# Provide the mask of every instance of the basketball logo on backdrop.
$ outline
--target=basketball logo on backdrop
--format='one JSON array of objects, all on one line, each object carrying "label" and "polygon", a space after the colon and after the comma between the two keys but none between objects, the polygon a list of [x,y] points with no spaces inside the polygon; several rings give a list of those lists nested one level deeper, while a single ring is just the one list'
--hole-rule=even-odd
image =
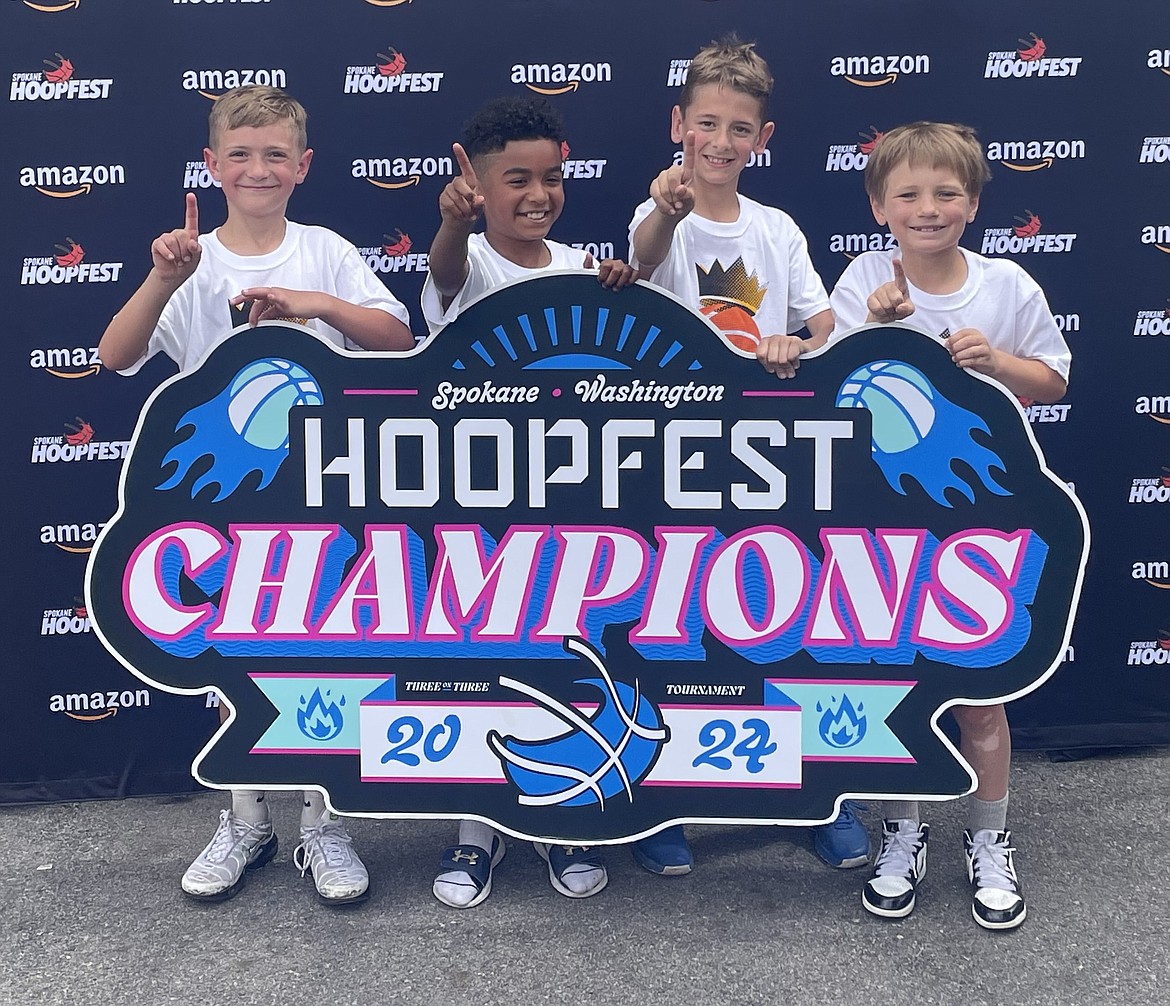
[{"label": "basketball logo on backdrop", "polygon": [[[824,821],[843,793],[960,795],[972,779],[933,725],[952,701],[996,702],[1034,689],[1062,660],[1087,548],[1085,518],[1064,484],[1045,469],[1014,399],[999,386],[955,367],[939,341],[900,325],[863,327],[804,360],[797,377],[781,382],[716,338],[704,318],[644,283],[614,294],[579,272],[504,285],[478,301],[412,354],[344,354],[306,330],[275,322],[242,329],[215,347],[197,370],[172,379],[151,398],[125,468],[120,509],[94,546],[86,589],[96,632],[138,676],[177,692],[217,689],[235,714],[195,765],[200,778],[221,786],[322,787],[339,810],[373,815],[486,819],[519,836],[587,843],[637,837],[669,821]],[[766,289],[737,262],[707,269],[704,312],[728,335],[746,339]]]}]

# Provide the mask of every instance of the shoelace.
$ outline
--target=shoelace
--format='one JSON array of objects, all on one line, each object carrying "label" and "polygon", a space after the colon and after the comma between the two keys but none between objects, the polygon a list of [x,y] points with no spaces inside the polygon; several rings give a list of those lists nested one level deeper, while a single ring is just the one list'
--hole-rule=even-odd
[{"label": "shoelace", "polygon": [[347,846],[352,844],[352,839],[340,823],[326,823],[305,830],[301,843],[294,852],[294,862],[303,877],[311,865],[310,848],[315,845],[320,848],[328,866],[332,868],[340,868],[346,866],[351,858]]},{"label": "shoelace", "polygon": [[973,836],[971,850],[974,875],[978,886],[1010,891],[1018,891],[1018,884],[1010,864],[1009,855],[1016,849],[1006,843],[1007,834],[1004,841],[999,841],[999,834],[992,832],[993,840],[978,838],[981,832]]},{"label": "shoelace", "polygon": [[863,806],[850,800],[842,801],[841,808],[838,817],[830,825],[836,830],[850,830],[855,827],[856,821],[856,812]]},{"label": "shoelace", "polygon": [[909,876],[915,868],[918,849],[921,844],[922,834],[920,830],[910,832],[884,832],[882,848],[875,864],[875,875],[886,875]]},{"label": "shoelace", "polygon": [[221,862],[226,858],[237,839],[236,830],[236,820],[231,816],[230,811],[223,809],[220,815],[220,823],[204,856],[210,862]]}]

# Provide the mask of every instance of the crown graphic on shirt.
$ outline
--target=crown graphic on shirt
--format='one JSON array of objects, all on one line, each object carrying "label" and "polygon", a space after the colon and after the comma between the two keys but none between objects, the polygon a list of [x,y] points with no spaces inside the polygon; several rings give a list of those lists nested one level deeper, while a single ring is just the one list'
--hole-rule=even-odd
[{"label": "crown graphic on shirt", "polygon": [[759,309],[768,290],[759,283],[755,273],[748,275],[741,256],[726,270],[717,259],[708,270],[697,264],[700,304],[715,301],[734,303],[750,311],[754,315]]}]

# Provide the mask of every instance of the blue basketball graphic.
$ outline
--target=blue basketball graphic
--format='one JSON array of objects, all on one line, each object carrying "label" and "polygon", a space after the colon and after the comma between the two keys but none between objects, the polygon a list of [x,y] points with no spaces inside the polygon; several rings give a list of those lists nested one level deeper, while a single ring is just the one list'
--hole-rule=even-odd
[{"label": "blue basketball graphic", "polygon": [[886,360],[871,363],[855,370],[839,389],[836,403],[839,407],[868,409],[872,415],[873,450],[889,454],[899,453],[920,444],[929,433],[935,422],[934,389],[921,372],[905,363]]},{"label": "blue basketball graphic", "polygon": [[319,387],[310,374],[299,365],[279,358],[269,358],[256,361],[241,369],[232,382],[229,391],[228,415],[234,429],[251,445],[266,450],[279,450],[288,446],[288,410],[297,405],[321,405],[323,401]]}]

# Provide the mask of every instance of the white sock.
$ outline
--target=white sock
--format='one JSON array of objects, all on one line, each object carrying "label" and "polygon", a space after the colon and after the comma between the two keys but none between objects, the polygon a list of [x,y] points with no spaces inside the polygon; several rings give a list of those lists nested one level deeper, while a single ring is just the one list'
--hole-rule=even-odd
[{"label": "white sock", "polygon": [[[434,882],[433,889],[437,897],[445,902],[462,906],[467,905],[478,893],[471,877],[464,871],[448,871],[439,875]],[[461,846],[475,846],[485,850],[490,857],[496,834],[492,828],[484,822],[465,820],[460,822],[457,844]]]},{"label": "white sock", "polygon": [[605,880],[606,872],[604,868],[592,867],[582,864],[569,868],[560,878],[562,883],[576,894],[583,894],[595,888]]},{"label": "white sock", "polygon": [[325,814],[326,810],[323,797],[318,791],[303,791],[303,803],[301,815],[301,827],[306,828],[317,824]]},{"label": "white sock", "polygon": [[249,824],[260,825],[268,823],[270,819],[270,815],[265,792],[261,790],[239,790],[233,789],[231,793],[232,799],[232,812],[234,817]]}]

